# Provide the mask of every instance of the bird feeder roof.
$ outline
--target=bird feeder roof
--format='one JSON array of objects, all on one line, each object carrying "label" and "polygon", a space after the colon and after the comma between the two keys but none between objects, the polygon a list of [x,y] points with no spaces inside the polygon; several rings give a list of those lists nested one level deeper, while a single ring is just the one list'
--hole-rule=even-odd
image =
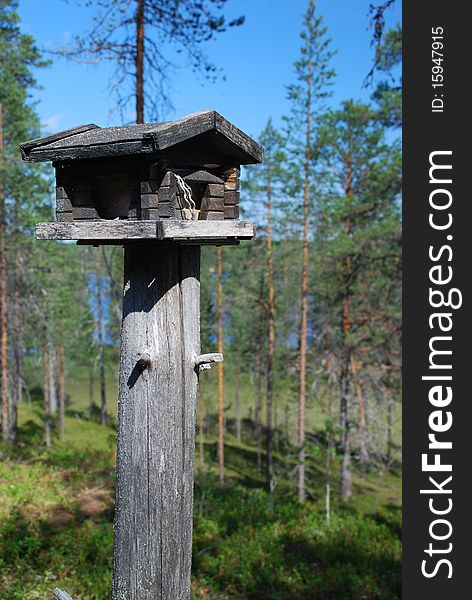
[{"label": "bird feeder roof", "polygon": [[61,162],[79,159],[87,159],[149,154],[154,154],[162,158],[176,156],[197,158],[200,153],[226,163],[245,164],[261,163],[264,149],[251,138],[214,110],[204,110],[173,121],[104,128],[91,124],[81,126],[20,144],[23,159],[29,162],[53,161]]}]

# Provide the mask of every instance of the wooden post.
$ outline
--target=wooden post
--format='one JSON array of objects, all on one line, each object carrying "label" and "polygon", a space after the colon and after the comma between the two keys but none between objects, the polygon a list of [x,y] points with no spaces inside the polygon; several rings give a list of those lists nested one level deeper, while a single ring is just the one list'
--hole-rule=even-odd
[{"label": "wooden post", "polygon": [[198,384],[198,367],[195,362],[200,353],[199,311],[199,287],[200,247],[173,245],[127,245],[125,251],[123,316],[121,341],[119,405],[117,450],[117,477],[113,587],[113,600],[187,600],[190,596],[195,419]]}]

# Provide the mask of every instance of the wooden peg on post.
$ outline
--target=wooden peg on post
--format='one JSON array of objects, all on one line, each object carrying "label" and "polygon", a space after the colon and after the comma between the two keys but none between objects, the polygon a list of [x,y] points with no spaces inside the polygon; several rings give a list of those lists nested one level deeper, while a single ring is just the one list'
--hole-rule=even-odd
[{"label": "wooden peg on post", "polygon": [[201,370],[211,369],[211,364],[216,363],[223,362],[224,358],[222,353],[209,353],[207,354],[203,354],[196,357],[195,361],[195,365]]}]

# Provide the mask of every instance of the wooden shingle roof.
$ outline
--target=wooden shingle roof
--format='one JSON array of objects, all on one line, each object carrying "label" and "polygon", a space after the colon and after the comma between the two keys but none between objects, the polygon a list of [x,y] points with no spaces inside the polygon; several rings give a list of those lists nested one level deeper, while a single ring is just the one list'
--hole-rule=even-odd
[{"label": "wooden shingle roof", "polygon": [[29,162],[54,161],[59,162],[87,158],[99,158],[124,155],[155,154],[162,156],[175,153],[184,155],[189,152],[194,156],[202,149],[216,158],[220,157],[238,164],[249,164],[262,162],[263,148],[247,135],[214,110],[207,110],[194,113],[174,121],[104,128],[99,127],[94,124],[84,125],[48,136],[26,142],[20,145],[23,159]]}]

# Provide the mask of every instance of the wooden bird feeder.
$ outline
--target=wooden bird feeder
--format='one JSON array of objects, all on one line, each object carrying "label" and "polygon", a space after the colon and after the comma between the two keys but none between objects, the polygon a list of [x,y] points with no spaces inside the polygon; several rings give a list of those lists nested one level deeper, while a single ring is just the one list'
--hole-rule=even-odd
[{"label": "wooden bird feeder", "polygon": [[199,370],[224,359],[220,354],[200,354],[200,245],[235,244],[254,237],[254,225],[239,221],[239,187],[240,165],[262,162],[263,148],[215,111],[201,111],[172,122],[103,128],[90,124],[21,144],[22,157],[29,162],[52,161],[56,171],[56,221],[36,225],[37,239],[74,240],[83,244],[119,244],[125,247],[123,313],[121,336],[113,586],[113,600],[187,600],[190,596],[195,420]]}]

